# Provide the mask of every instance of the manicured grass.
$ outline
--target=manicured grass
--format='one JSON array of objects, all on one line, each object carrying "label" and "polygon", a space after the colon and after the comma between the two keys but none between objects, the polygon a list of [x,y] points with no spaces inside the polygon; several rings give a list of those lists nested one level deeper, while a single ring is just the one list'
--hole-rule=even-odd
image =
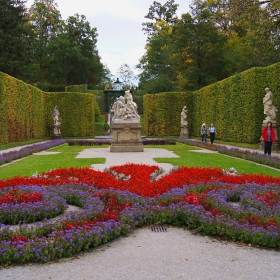
[{"label": "manicured grass", "polygon": [[[66,144],[50,149],[47,151],[60,152],[59,154],[45,155],[33,155],[28,157],[12,163],[5,166],[0,167],[0,179],[11,178],[15,176],[31,176],[36,172],[40,173],[50,171],[48,170],[63,167],[69,168],[72,167],[90,167],[92,164],[105,163],[105,158],[75,158],[76,155],[81,151],[85,149],[85,147],[77,146],[73,146],[69,147],[68,144]],[[101,146],[105,148],[107,146]]]},{"label": "manicured grass", "polygon": [[[223,169],[235,168],[239,174],[242,173],[262,174],[276,177],[280,177],[280,171],[251,162],[231,157],[216,153],[207,153],[195,152],[192,150],[199,150],[198,148],[183,144],[184,143],[178,143],[175,145],[156,146],[148,145],[143,148],[163,148],[172,151],[181,157],[179,158],[156,158],[155,161],[159,163],[170,163],[175,166],[202,167],[219,167]],[[73,146],[69,146],[66,144],[47,150],[49,151],[60,152],[59,154],[47,155],[33,155],[8,165],[0,167],[0,179],[10,178],[16,176],[30,176],[36,172],[41,173],[44,171],[61,167],[89,167],[93,164],[101,164],[105,163],[105,158],[97,158],[79,159],[74,157],[82,150],[95,147]],[[99,146],[95,148],[108,148],[105,145],[101,147]],[[118,165],[117,161],[114,165]]]},{"label": "manicured grass", "polygon": [[[236,169],[238,173],[245,173],[260,174],[269,175],[275,177],[280,177],[280,171],[261,165],[252,162],[231,157],[216,153],[209,153],[193,152],[193,150],[198,150],[198,148],[186,145],[181,143],[177,143],[176,145],[168,145],[163,147],[169,150],[180,156],[180,158],[156,158],[155,161],[159,163],[170,163],[175,166],[202,167],[219,167],[223,169],[228,169],[232,167]],[[151,146],[144,146],[147,147],[153,147]]]}]

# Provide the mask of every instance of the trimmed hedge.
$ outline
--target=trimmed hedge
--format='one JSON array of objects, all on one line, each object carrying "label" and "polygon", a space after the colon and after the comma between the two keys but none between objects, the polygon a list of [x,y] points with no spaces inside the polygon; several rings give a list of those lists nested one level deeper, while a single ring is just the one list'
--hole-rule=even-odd
[{"label": "trimmed hedge", "polygon": [[94,136],[95,106],[95,99],[93,94],[73,92],[59,92],[61,93],[50,92],[46,93],[37,88],[27,84],[22,81],[8,75],[0,71],[0,144],[23,141],[53,136],[53,122],[52,115],[55,104],[57,105],[62,119],[61,132],[63,137],[75,137]]},{"label": "trimmed hedge", "polygon": [[[194,123],[195,130],[191,131],[191,135],[195,136],[199,136],[199,131],[201,124],[205,122],[209,126],[213,121],[217,129],[216,137],[225,141],[229,141],[251,143],[256,143],[260,141],[262,123],[265,118],[263,111],[263,105],[262,101],[265,94],[265,88],[268,87],[272,90],[274,98],[272,103],[278,108],[280,108],[280,85],[279,81],[280,73],[280,62],[269,67],[253,68],[235,75],[217,83],[208,86],[194,92],[194,102],[196,109],[192,119],[190,121]],[[279,122],[279,115],[276,120]]]},{"label": "trimmed hedge", "polygon": [[193,105],[191,92],[165,92],[167,93],[155,94],[149,94],[145,95],[143,99],[144,113],[144,131],[147,136],[175,136],[180,134],[181,124],[181,112],[184,105],[186,105],[188,109],[188,115],[192,113]]},{"label": "trimmed hedge", "polygon": [[46,101],[45,106],[46,120],[45,124],[46,126],[47,136],[52,136],[53,132],[53,122],[52,115],[54,106],[57,105],[60,113],[60,116],[62,120],[61,125],[61,132],[63,137],[75,137],[94,136],[94,121],[95,123],[94,96],[91,94],[86,93],[70,92],[63,92],[57,93],[49,92],[45,93]]},{"label": "trimmed hedge", "polygon": [[43,138],[45,134],[45,127],[44,123],[45,119],[44,110],[44,95],[42,91],[4,73],[0,72],[0,140],[0,144],[12,142],[24,141],[36,138]]},{"label": "trimmed hedge", "polygon": [[[170,92],[144,96],[144,131],[147,136],[178,136],[180,133],[180,114],[184,105],[186,105],[188,112],[189,135],[200,137],[200,129],[202,122],[209,126],[213,121],[217,129],[216,137],[225,141],[252,143],[256,143],[260,141],[260,136],[262,127],[262,123],[265,118],[262,101],[265,94],[265,88],[269,87],[273,94],[273,103],[280,111],[280,63],[266,67],[256,67],[230,77],[226,79],[191,93],[176,93]],[[280,120],[279,113],[277,119],[278,124]]]}]

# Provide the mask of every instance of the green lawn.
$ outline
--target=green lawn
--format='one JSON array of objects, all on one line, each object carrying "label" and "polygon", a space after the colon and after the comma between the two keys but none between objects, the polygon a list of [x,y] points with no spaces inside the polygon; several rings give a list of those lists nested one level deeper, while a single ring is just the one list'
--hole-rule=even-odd
[{"label": "green lawn", "polygon": [[93,164],[100,163],[105,163],[105,158],[87,158],[83,159],[74,157],[80,152],[85,149],[85,147],[77,146],[68,146],[68,144],[64,144],[54,148],[52,148],[47,151],[60,152],[59,154],[47,155],[32,155],[28,157],[12,163],[5,166],[0,167],[0,179],[4,179],[9,178],[16,176],[30,176],[36,172],[40,173],[48,171],[55,168],[64,167],[70,168],[71,167],[89,167]]},{"label": "green lawn", "polygon": [[[159,163],[170,163],[175,166],[202,167],[219,167],[223,169],[228,169],[232,167],[236,169],[238,173],[248,173],[269,175],[275,177],[280,176],[280,170],[277,170],[245,160],[239,159],[216,153],[207,153],[193,152],[193,150],[198,150],[198,148],[179,143],[174,145],[161,146],[180,156],[180,158],[156,158],[155,161]],[[148,147],[154,147],[152,146],[145,146]]]},{"label": "green lawn", "polygon": [[[216,153],[203,153],[193,152],[193,150],[199,150],[198,148],[180,143],[175,144],[177,145],[156,146],[148,145],[143,148],[164,148],[171,151],[180,156],[180,158],[156,158],[155,161],[159,163],[170,163],[175,166],[202,167],[202,166],[209,167],[219,167],[224,169],[228,169],[234,167],[238,173],[248,173],[269,175],[275,177],[280,176],[280,170],[277,170],[251,162],[231,157]],[[61,167],[89,167],[93,164],[101,164],[105,163],[105,158],[100,158],[78,159],[74,157],[82,150],[95,147],[73,146],[68,146],[68,144],[63,144],[63,145],[50,149],[47,151],[60,152],[59,154],[47,155],[33,155],[5,166],[0,167],[0,179],[10,178],[16,176],[30,176],[36,172],[41,173],[44,171]],[[96,148],[106,148],[109,146],[99,146]]]}]

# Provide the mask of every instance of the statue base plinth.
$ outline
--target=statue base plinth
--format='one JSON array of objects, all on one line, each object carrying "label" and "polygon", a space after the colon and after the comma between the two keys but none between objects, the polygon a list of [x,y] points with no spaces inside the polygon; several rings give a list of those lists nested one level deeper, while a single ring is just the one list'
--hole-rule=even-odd
[{"label": "statue base plinth", "polygon": [[113,125],[111,126],[112,132],[113,130],[113,135],[110,148],[110,152],[142,152],[144,151],[143,146],[141,135],[141,129],[142,127],[139,122],[119,121],[117,122],[113,122]]},{"label": "statue base plinth", "polygon": [[188,126],[186,125],[182,126],[181,125],[180,139],[188,139],[189,138],[188,135]]},{"label": "statue base plinth", "polygon": [[57,139],[62,139],[62,135],[53,135],[52,139],[54,140]]},{"label": "statue base plinth", "polygon": [[[273,142],[272,145],[272,151],[279,151],[280,147],[279,141],[278,138],[278,126],[276,120],[264,120],[262,125],[262,129],[267,126],[267,122],[270,121],[272,124],[272,128],[274,129],[276,138],[276,142]],[[263,150],[264,150],[264,142],[262,137],[261,136],[260,141],[259,148]]]}]

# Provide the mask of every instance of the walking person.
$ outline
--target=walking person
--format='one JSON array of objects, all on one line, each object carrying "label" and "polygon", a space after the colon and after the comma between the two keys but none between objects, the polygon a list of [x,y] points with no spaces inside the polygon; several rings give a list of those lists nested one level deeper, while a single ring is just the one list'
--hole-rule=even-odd
[{"label": "walking person", "polygon": [[264,154],[270,156],[271,156],[271,152],[272,142],[275,142],[276,140],[275,131],[272,127],[272,122],[268,121],[270,122],[267,122],[267,126],[263,128],[262,133],[262,137],[264,141]]},{"label": "walking person", "polygon": [[210,136],[211,144],[213,144],[215,139],[216,128],[215,127],[213,123],[211,123],[211,126],[209,128]]},{"label": "walking person", "polygon": [[207,130],[206,125],[204,122],[201,127],[200,133],[201,131],[202,142],[207,142],[206,137],[207,139]]}]

